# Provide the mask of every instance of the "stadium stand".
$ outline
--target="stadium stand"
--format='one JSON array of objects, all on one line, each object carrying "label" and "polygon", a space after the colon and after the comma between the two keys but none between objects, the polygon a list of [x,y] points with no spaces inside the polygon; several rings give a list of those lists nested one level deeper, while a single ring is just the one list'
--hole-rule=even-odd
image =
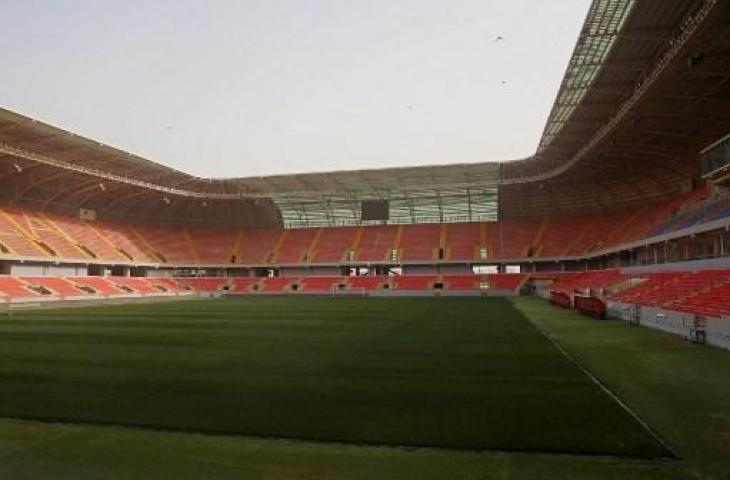
[{"label": "stadium stand", "polygon": [[497,237],[495,242],[496,248],[496,256],[503,258],[518,258],[533,257],[537,255],[536,246],[533,242],[535,241],[541,228],[544,228],[543,221],[517,220],[505,220],[497,224]]},{"label": "stadium stand", "polygon": [[29,257],[48,256],[48,252],[44,251],[32,240],[18,226],[13,223],[4,211],[0,211],[0,242],[2,242],[4,254],[12,254]]},{"label": "stadium stand", "polygon": [[[349,261],[354,259],[354,254],[358,237],[362,233],[363,227],[342,227],[340,228],[323,228],[317,243],[311,251],[309,257],[313,263],[336,263]],[[348,257],[347,252],[353,252],[350,259]]]},{"label": "stadium stand", "polygon": [[615,299],[626,302],[652,306],[660,306],[671,309],[684,304],[684,301],[688,298],[730,281],[730,272],[723,270],[708,270],[692,272],[659,272],[645,275],[641,283],[620,293]]},{"label": "stadium stand", "polygon": [[488,289],[501,290],[517,292],[519,290],[529,277],[524,274],[492,274],[485,277]]},{"label": "stadium stand", "polygon": [[406,275],[402,276],[394,276],[394,288],[398,290],[430,290],[434,288],[434,283],[438,282],[440,278],[438,275]]},{"label": "stadium stand", "polygon": [[[627,273],[614,269],[609,270],[559,274],[551,288],[552,292],[588,294],[626,304],[656,307],[668,310],[717,317],[730,314],[730,269],[711,269],[692,271],[674,271]],[[534,278],[547,278],[552,275],[535,275]]]},{"label": "stadium stand", "polygon": [[238,293],[252,293],[256,287],[257,288],[261,281],[261,278],[247,277],[235,277],[231,279],[229,284],[226,283],[226,279],[215,279],[218,285],[217,290],[223,290],[226,285],[230,285],[230,291]]},{"label": "stadium stand", "polygon": [[484,277],[477,275],[449,275],[447,276],[443,276],[444,284],[444,289],[449,290],[459,291],[462,290],[479,290]]},{"label": "stadium stand", "polygon": [[79,247],[81,249],[94,259],[106,259],[112,261],[128,261],[129,259],[122,254],[110,243],[101,236],[96,229],[86,222],[59,215],[47,215],[48,219],[53,221],[56,226],[66,232],[69,237],[73,239]]},{"label": "stadium stand", "polygon": [[239,230],[234,244],[234,253],[231,263],[246,264],[264,264],[270,262],[278,243],[286,231],[266,229],[267,230]]},{"label": "stadium stand", "polygon": [[64,277],[55,277],[47,276],[45,277],[23,277],[19,279],[32,288],[38,289],[39,288],[47,294],[56,295],[62,297],[73,297],[82,296],[89,293],[78,288]]},{"label": "stadium stand", "polygon": [[175,279],[162,277],[146,277],[147,280],[152,286],[165,293],[176,293],[176,294],[184,292],[185,288],[181,285]]},{"label": "stadium stand", "polygon": [[611,270],[604,270],[580,272],[561,276],[553,287],[553,290],[568,293],[578,292],[585,293],[596,292],[601,296],[609,288],[621,282],[628,280],[628,277],[623,274],[618,270],[613,269]]},{"label": "stadium stand", "polygon": [[392,277],[380,275],[382,276],[350,276],[348,282],[350,287],[357,290],[362,289],[369,291],[386,290],[392,288]]},{"label": "stadium stand", "polygon": [[134,226],[129,227],[133,238],[137,238],[150,256],[164,263],[198,263],[190,241],[188,231],[181,228],[166,228],[148,227],[142,228]]},{"label": "stadium stand", "polygon": [[301,263],[306,263],[310,260],[307,257],[311,244],[314,242],[321,230],[317,228],[315,229],[308,229],[296,229],[287,231],[285,238],[275,251],[274,261],[278,263],[288,263],[292,264]]},{"label": "stadium stand", "polygon": [[161,259],[152,254],[141,244],[138,235],[137,238],[128,230],[119,225],[103,222],[88,222],[109,244],[114,246],[116,250],[131,261],[142,263],[153,263],[160,262]]},{"label": "stadium stand", "polygon": [[[445,260],[477,260],[481,259],[486,260],[490,252],[486,247],[486,239],[482,239],[482,224],[476,223],[449,224],[445,232],[445,237],[443,240],[443,245],[446,249],[445,256]],[[484,250],[484,258],[482,258],[482,247]]]},{"label": "stadium stand", "polygon": [[363,227],[363,231],[359,246],[356,255],[356,260],[361,261],[373,261],[377,262],[387,260],[391,258],[391,253],[398,248],[397,244],[399,240],[399,232],[402,230],[396,226],[374,226],[370,227]]},{"label": "stadium stand", "polygon": [[232,261],[235,249],[235,243],[237,232],[232,230],[217,230],[188,232],[187,230],[188,238],[192,245],[191,250],[196,253],[196,263],[211,264],[215,264],[236,263]]},{"label": "stadium stand", "polygon": [[149,295],[153,294],[158,295],[163,292],[154,286],[154,285],[149,279],[140,277],[109,277],[108,280],[123,290],[125,290],[129,293],[145,295]]},{"label": "stadium stand", "polygon": [[557,257],[567,255],[577,238],[576,233],[580,231],[582,226],[591,221],[591,219],[584,217],[578,217],[569,219],[548,219],[545,230],[538,248],[539,256],[544,257]]},{"label": "stadium stand", "polygon": [[294,285],[298,285],[299,277],[271,277],[269,278],[263,278],[259,283],[260,287],[259,291],[263,293],[292,293]]},{"label": "stadium stand", "polygon": [[12,224],[16,226],[26,236],[42,250],[50,256],[70,259],[77,258],[87,258],[86,254],[78,249],[71,241],[52,226],[42,213],[12,208],[6,208],[4,211]]},{"label": "stadium stand", "polygon": [[602,215],[545,218],[537,220],[506,220],[497,222],[388,226],[326,227],[285,230],[279,229],[201,229],[131,225],[86,220],[55,214],[45,214],[31,210],[4,207],[0,212],[0,255],[33,258],[78,259],[117,262],[192,265],[197,264],[225,264],[248,265],[309,263],[402,262],[468,261],[531,258],[555,258],[593,254],[660,234],[725,217],[730,213],[730,201],[727,196],[708,202],[705,189],[698,190],[638,209],[624,210]]},{"label": "stadium stand", "polygon": [[228,292],[235,294],[305,293],[372,292],[392,290],[406,292],[487,292],[492,291],[517,293],[528,280],[554,280],[550,290],[570,295],[577,294],[594,296],[622,303],[656,307],[683,312],[713,316],[730,315],[730,270],[718,269],[691,271],[674,271],[632,274],[613,269],[581,272],[561,272],[534,274],[493,274],[485,275],[459,274],[340,276],[254,277],[183,277],[167,278],[145,277],[114,277],[74,276],[62,277],[0,276],[0,296],[6,301],[22,301],[40,297],[77,298],[100,296],[151,296],[189,293]]},{"label": "stadium stand", "polygon": [[175,279],[183,288],[203,292],[211,292],[222,291],[224,286],[228,284],[229,279],[218,277],[176,277]]},{"label": "stadium stand", "polygon": [[712,317],[730,316],[730,273],[726,278],[698,292],[692,292],[687,296],[680,300],[674,300],[673,308],[680,311],[689,312]]},{"label": "stadium stand", "polygon": [[313,276],[311,277],[303,277],[300,279],[302,288],[301,291],[305,293],[331,293],[335,290],[345,290],[347,287],[347,283],[348,277],[336,276]]},{"label": "stadium stand", "polygon": [[39,293],[30,289],[26,283],[17,278],[5,276],[0,276],[0,292],[9,299],[15,299],[39,296]]},{"label": "stadium stand", "polygon": [[[66,259],[86,259],[120,262],[182,264],[230,264],[249,265],[272,264],[372,262],[404,262],[467,261],[508,258],[548,258],[595,253],[607,248],[638,241],[647,236],[673,229],[687,228],[686,211],[697,209],[697,198],[705,194],[701,191],[639,210],[615,212],[607,215],[477,223],[392,226],[332,227],[292,230],[218,229],[214,230],[124,225],[97,221],[91,222],[60,215],[46,215],[30,210],[4,209],[0,215],[0,249],[2,254],[28,258],[46,257]],[[703,221],[709,221],[723,215],[730,201],[724,199],[714,203],[700,202],[704,212]],[[678,205],[685,207],[684,214],[677,213]]]},{"label": "stadium stand", "polygon": [[432,261],[439,260],[438,253],[441,235],[442,226],[439,224],[425,224],[421,225],[410,225],[404,226],[399,246],[401,251],[401,259],[404,261],[422,260]]},{"label": "stadium stand", "polygon": [[69,279],[76,285],[82,288],[91,289],[89,290],[99,295],[106,296],[116,296],[128,293],[118,287],[106,278],[93,276],[89,276],[85,277],[70,277]]}]

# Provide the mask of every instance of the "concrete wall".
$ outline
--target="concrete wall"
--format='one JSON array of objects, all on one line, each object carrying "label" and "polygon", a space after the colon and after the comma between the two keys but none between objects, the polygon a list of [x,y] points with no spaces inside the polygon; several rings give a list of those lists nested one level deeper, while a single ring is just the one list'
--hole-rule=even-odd
[{"label": "concrete wall", "polygon": [[10,274],[18,276],[83,276],[87,275],[87,266],[83,265],[51,265],[29,264],[13,264],[10,269]]},{"label": "concrete wall", "polygon": [[437,274],[437,269],[435,265],[414,265],[412,266],[408,265],[403,267],[403,274],[414,275],[422,275]]},{"label": "concrete wall", "polygon": [[632,267],[626,267],[621,270],[628,274],[649,273],[663,271],[687,271],[705,269],[730,269],[730,257],[722,257],[724,258],[706,259],[671,263]]},{"label": "concrete wall", "polygon": [[439,274],[471,274],[472,271],[469,265],[440,265],[436,267]]},{"label": "concrete wall", "polygon": [[340,269],[336,267],[286,267],[281,269],[281,276],[288,277],[313,276],[340,276]]},{"label": "concrete wall", "polygon": [[[690,328],[694,315],[686,313],[673,311],[654,307],[642,307],[641,312],[640,325],[689,338]],[[707,318],[705,327],[707,344],[730,350],[730,318],[721,319]],[[618,302],[608,302],[608,312],[610,317],[629,321],[631,305]]]}]

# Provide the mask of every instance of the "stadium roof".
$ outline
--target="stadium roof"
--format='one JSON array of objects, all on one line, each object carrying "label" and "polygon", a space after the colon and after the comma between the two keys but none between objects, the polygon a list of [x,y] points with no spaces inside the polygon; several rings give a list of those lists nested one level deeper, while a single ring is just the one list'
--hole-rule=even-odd
[{"label": "stadium roof", "polygon": [[360,201],[366,199],[381,199],[390,201],[390,223],[416,223],[482,221],[496,220],[499,177],[499,165],[494,163],[480,163],[443,166],[331,172],[263,177],[256,179],[247,179],[246,184],[257,190],[267,192],[280,210],[285,226],[311,226],[360,224]]},{"label": "stadium roof", "polygon": [[592,3],[568,66],[557,97],[547,121],[538,149],[542,150],[558,135],[591,87],[621,31],[624,24],[634,4],[634,0],[597,0]]},{"label": "stadium roof", "polygon": [[41,208],[72,211],[82,207],[97,210],[101,216],[143,220],[270,227],[279,224],[293,227],[360,223],[358,200],[378,198],[390,200],[393,220],[398,223],[485,220],[501,216],[557,215],[602,210],[665,198],[678,190],[682,182],[696,177],[696,152],[730,130],[730,54],[729,3],[712,0],[685,0],[669,2],[641,2],[630,0],[595,0],[589,11],[536,154],[528,159],[508,162],[316,173],[213,180],[195,177],[8,111],[0,111],[0,194],[9,202],[35,203]]}]

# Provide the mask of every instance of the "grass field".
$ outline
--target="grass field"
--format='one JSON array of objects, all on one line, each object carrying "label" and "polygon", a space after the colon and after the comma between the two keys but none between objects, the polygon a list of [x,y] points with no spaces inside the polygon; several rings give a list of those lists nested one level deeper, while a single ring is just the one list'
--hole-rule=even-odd
[{"label": "grass field", "polygon": [[[215,300],[25,312],[0,320],[0,383],[0,477],[27,478],[88,476],[101,478],[210,477],[297,478],[553,478],[574,470],[586,478],[685,478],[708,473],[722,479],[727,449],[730,401],[728,353],[684,344],[674,337],[613,322],[596,322],[553,308],[538,300],[404,299],[258,298],[238,300]],[[675,403],[699,392],[696,378],[666,386],[665,370],[677,361],[686,371],[715,364],[713,399],[699,398],[694,403],[709,407],[691,417],[676,418]],[[680,459],[665,459],[671,454],[625,410],[539,332],[536,323],[598,377],[667,440]],[[661,399],[676,388],[684,397]],[[696,445],[700,435],[708,448]]]}]

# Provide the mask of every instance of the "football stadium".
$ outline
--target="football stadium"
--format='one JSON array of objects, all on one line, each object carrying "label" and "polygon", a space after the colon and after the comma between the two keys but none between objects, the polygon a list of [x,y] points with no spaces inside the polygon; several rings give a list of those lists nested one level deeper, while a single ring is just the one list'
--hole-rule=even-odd
[{"label": "football stadium", "polygon": [[0,110],[0,478],[64,478],[461,479],[494,478],[556,479],[561,478],[612,479],[730,478],[730,2],[719,0],[592,0],[535,153],[521,160],[214,178],[198,177],[9,109]]}]

